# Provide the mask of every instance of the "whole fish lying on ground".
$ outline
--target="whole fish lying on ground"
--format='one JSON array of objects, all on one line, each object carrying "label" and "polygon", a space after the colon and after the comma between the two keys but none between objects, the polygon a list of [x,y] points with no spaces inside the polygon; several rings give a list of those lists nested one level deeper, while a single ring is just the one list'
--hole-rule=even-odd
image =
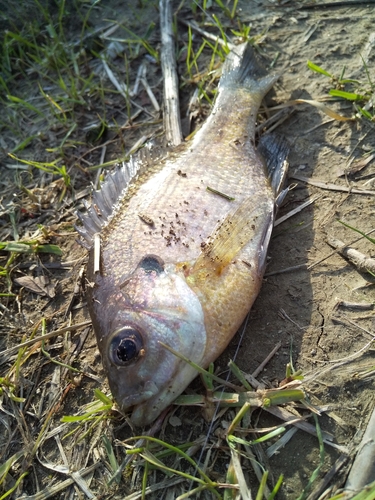
[{"label": "whole fish lying on ground", "polygon": [[83,225],[77,229],[90,250],[87,277],[92,284],[87,291],[88,305],[104,366],[114,398],[122,410],[132,409],[131,421],[136,425],[148,425],[183,391],[197,374],[193,368],[159,343],[166,344],[202,367],[206,367],[221,354],[240,326],[259,292],[266,261],[266,255],[273,225],[275,209],[283,196],[282,187],[287,169],[287,147],[284,141],[267,134],[262,137],[257,149],[254,144],[257,112],[263,97],[278,78],[274,75],[268,75],[259,63],[252,47],[248,45],[238,47],[228,55],[223,70],[214,107],[210,116],[191,142],[147,168],[133,160],[107,177],[100,191],[95,192],[92,206],[85,215],[79,215]]}]

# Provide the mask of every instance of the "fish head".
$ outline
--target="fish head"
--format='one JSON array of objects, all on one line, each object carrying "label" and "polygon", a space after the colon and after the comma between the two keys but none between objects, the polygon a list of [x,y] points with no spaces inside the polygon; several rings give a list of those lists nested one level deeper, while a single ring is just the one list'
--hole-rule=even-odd
[{"label": "fish head", "polygon": [[199,363],[204,354],[206,343],[206,334],[203,311],[199,299],[186,282],[183,275],[175,271],[174,266],[167,268],[158,256],[148,255],[141,259],[133,273],[120,283],[105,304],[106,313],[102,318],[100,304],[96,305],[94,325],[104,366],[112,393],[121,410],[133,409],[131,419],[135,425],[146,425],[152,422],[187,386],[197,373],[187,362],[174,354],[161,344],[165,344],[195,363]]}]

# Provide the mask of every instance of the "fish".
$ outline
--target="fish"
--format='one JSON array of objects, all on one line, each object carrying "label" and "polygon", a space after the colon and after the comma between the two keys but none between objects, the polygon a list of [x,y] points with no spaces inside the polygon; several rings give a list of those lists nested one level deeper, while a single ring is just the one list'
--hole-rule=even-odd
[{"label": "fish", "polygon": [[178,397],[198,374],[186,358],[204,369],[222,353],[243,322],[260,290],[276,210],[285,195],[284,183],[288,168],[288,144],[284,138],[265,133],[255,145],[256,115],[263,99],[280,75],[267,72],[250,43],[235,47],[228,55],[224,64],[213,108],[208,118],[192,139],[176,149],[161,153],[154,160],[133,158],[108,175],[99,190],[94,192],[91,205],[87,204],[86,211],[78,214],[82,224],[76,228],[89,252],[86,274],[89,285],[86,290],[88,307],[105,371],[113,397],[121,411],[131,413],[130,420],[136,426],[148,426]]}]

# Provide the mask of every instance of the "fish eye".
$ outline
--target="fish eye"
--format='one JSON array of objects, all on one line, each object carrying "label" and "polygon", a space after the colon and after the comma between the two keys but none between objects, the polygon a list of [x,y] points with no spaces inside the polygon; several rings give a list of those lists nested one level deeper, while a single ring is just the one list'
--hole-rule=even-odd
[{"label": "fish eye", "polygon": [[141,267],[146,273],[150,273],[153,271],[157,273],[158,274],[162,273],[164,270],[164,262],[161,258],[156,255],[149,254],[149,255],[144,256],[141,260],[138,265],[138,267]]},{"label": "fish eye", "polygon": [[118,366],[125,366],[137,359],[143,349],[143,340],[139,331],[131,326],[125,326],[113,334],[109,347],[109,357],[114,364]]}]

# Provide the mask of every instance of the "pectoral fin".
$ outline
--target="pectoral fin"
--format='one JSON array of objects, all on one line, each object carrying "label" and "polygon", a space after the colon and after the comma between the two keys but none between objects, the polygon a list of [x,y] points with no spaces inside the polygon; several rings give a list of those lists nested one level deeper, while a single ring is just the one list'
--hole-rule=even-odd
[{"label": "pectoral fin", "polygon": [[264,232],[265,226],[264,214],[270,220],[266,222],[267,234],[267,247],[273,223],[273,210],[270,210],[270,203],[266,201],[259,204],[259,198],[255,199],[252,197],[247,199],[232,213],[228,214],[225,218],[217,227],[212,235],[202,248],[202,251],[189,273],[190,277],[203,279],[206,275],[213,275],[220,276],[224,270],[236,257],[243,248],[248,244],[251,239],[256,238],[259,234]]}]

